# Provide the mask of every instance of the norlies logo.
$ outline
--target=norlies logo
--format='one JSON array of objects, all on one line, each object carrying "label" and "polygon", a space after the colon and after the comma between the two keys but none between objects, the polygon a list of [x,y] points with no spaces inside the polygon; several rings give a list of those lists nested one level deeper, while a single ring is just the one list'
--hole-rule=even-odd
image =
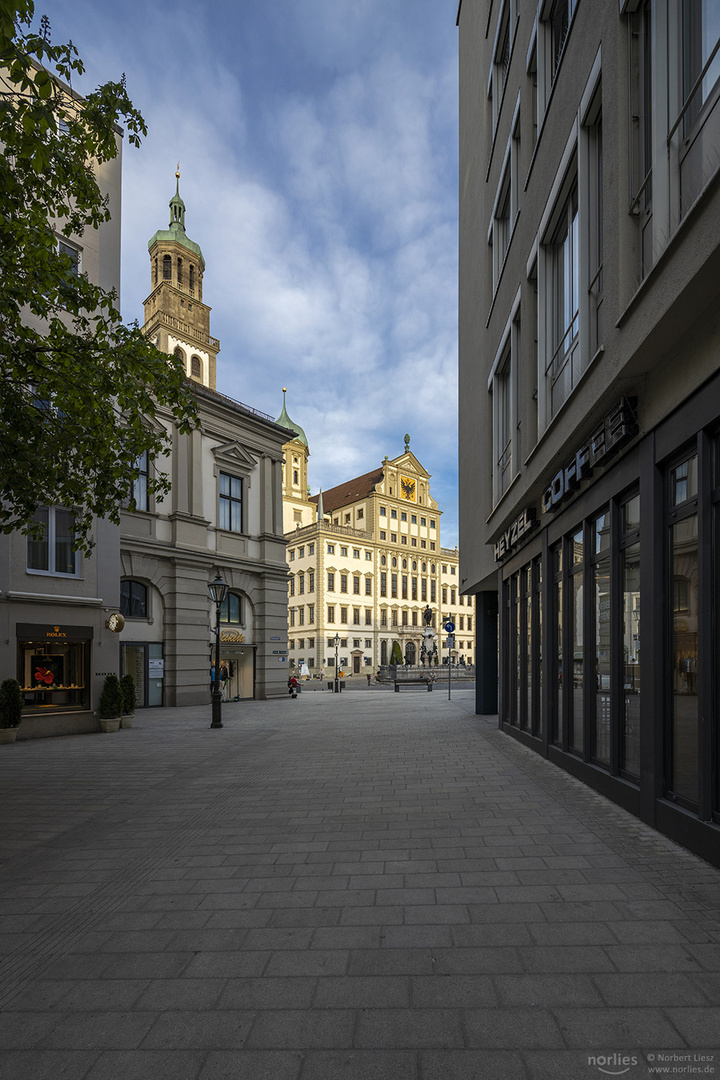
[{"label": "norlies logo", "polygon": [[638,1064],[638,1057],[635,1055],[622,1054],[617,1052],[609,1055],[596,1055],[588,1056],[588,1066],[594,1066],[603,1074],[611,1076],[620,1076],[625,1074],[634,1066]]}]

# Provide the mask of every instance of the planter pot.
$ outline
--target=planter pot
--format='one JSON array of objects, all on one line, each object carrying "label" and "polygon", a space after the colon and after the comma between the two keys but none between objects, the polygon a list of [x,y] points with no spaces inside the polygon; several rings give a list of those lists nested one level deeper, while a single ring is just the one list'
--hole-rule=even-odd
[{"label": "planter pot", "polygon": [[117,732],[120,725],[120,718],[115,718],[113,719],[101,719],[99,720],[101,731],[105,733]]},{"label": "planter pot", "polygon": [[7,744],[16,742],[17,728],[0,728],[0,744]]},{"label": "planter pot", "polygon": [[121,717],[120,725],[122,729],[131,728],[133,723],[134,714],[128,714]]}]

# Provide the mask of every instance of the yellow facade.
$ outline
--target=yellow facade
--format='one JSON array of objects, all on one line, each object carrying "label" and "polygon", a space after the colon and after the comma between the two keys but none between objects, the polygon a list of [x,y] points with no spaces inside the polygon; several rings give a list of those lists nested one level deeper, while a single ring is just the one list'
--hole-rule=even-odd
[{"label": "yellow facade", "polygon": [[[338,663],[345,675],[374,675],[381,665],[391,663],[394,646],[404,660],[420,665],[423,649],[424,612],[429,607],[438,663],[443,664],[448,654],[445,624],[450,618],[456,626],[452,662],[470,665],[474,662],[474,614],[471,600],[459,594],[459,550],[443,548],[440,540],[442,512],[430,493],[430,475],[410,450],[407,435],[404,452],[392,460],[385,458],[377,469],[316,496],[300,498],[293,486],[296,469],[298,481],[307,476],[307,441],[303,435],[284,445],[284,506],[289,574],[289,656],[291,668],[311,675],[331,677],[335,670],[335,636],[339,636]],[[298,430],[283,408],[283,426]]]}]

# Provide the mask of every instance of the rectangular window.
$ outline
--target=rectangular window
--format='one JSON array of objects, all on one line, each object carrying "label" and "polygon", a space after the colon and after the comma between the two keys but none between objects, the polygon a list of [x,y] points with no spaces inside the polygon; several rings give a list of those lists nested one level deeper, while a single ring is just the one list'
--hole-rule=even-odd
[{"label": "rectangular window", "polygon": [[370,578],[366,578],[365,583],[365,596],[372,596],[372,581]]},{"label": "rectangular window", "polygon": [[328,591],[334,591],[335,587],[335,573],[328,570],[327,579],[327,587]]},{"label": "rectangular window", "polygon": [[553,626],[553,645],[555,668],[555,675],[552,687],[553,707],[552,711],[555,717],[554,731],[552,733],[553,741],[561,745],[564,741],[564,704],[563,681],[564,641],[564,620],[563,559],[563,549],[561,543],[552,552],[553,565],[555,622]]},{"label": "rectangular window", "polygon": [[340,606],[340,622],[346,624],[348,621],[348,610],[347,606]]},{"label": "rectangular window", "polygon": [[494,475],[494,495],[496,503],[507,489],[513,476],[512,459],[512,440],[514,401],[513,388],[513,376],[511,358],[511,343],[508,339],[504,354],[497,367],[492,385],[493,409]]},{"label": "rectangular window", "polygon": [[491,242],[492,250],[493,288],[496,289],[499,282],[510,240],[511,230],[511,159],[508,159],[505,170],[499,186],[493,213]]},{"label": "rectangular window", "polygon": [[314,592],[315,572],[310,570],[308,573],[308,592]]},{"label": "rectangular window", "polygon": [[584,558],[584,534],[581,526],[569,539],[569,549],[571,556],[570,579],[569,585],[570,597],[569,639],[572,652],[572,671],[568,671],[568,678],[571,678],[570,708],[568,720],[570,748],[582,754],[584,744],[583,733],[584,707],[583,696],[586,675],[585,670],[584,632],[584,582],[583,578]]},{"label": "rectangular window", "polygon": [[353,594],[358,595],[360,594],[360,580],[359,576],[353,576]]},{"label": "rectangular window", "polygon": [[133,481],[133,485],[131,498],[124,506],[135,510],[148,511],[148,494],[149,460],[148,452],[144,451],[136,460],[135,465],[138,474]]},{"label": "rectangular window", "polygon": [[74,513],[59,507],[42,507],[37,510],[33,519],[41,528],[41,533],[37,539],[29,536],[27,543],[27,569],[31,571],[59,575],[76,576],[78,572],[78,561],[74,544]]},{"label": "rectangular window", "polygon": [[328,623],[335,623],[335,605],[329,605],[327,609],[327,619]]},{"label": "rectangular window", "polygon": [[594,643],[595,659],[594,663],[595,703],[591,726],[591,757],[606,767],[610,765],[611,688],[611,659],[615,636],[613,632],[611,613],[610,546],[610,514],[605,512],[593,521],[593,580],[592,599],[594,614]]},{"label": "rectangular window", "polygon": [[630,212],[636,216],[639,236],[640,277],[644,278],[653,266],[652,215],[653,185],[652,180],[653,142],[652,107],[653,53],[652,45],[651,0],[643,0],[629,19],[629,46],[630,92],[628,101],[629,111],[631,190]]},{"label": "rectangular window", "polygon": [[549,270],[549,320],[550,342],[545,374],[549,384],[550,419],[554,417],[569,396],[577,382],[580,374],[579,330],[579,231],[577,182],[575,180],[561,208],[556,228],[548,246]]},{"label": "rectangular window", "polygon": [[720,76],[720,53],[717,48],[720,37],[720,11],[716,0],[682,0],[682,90],[684,126],[684,135],[688,135],[700,115],[703,105],[709,98]]},{"label": "rectangular window", "polygon": [[514,25],[513,9],[514,3],[508,0],[500,10],[493,50],[493,62],[488,89],[488,94],[492,107],[492,131],[495,132],[507,82],[512,48]]},{"label": "rectangular window", "polygon": [[353,608],[353,625],[360,625],[360,608]]},{"label": "rectangular window", "polygon": [[395,608],[392,612],[391,625],[393,626],[397,626],[398,624],[398,614],[396,609]]},{"label": "rectangular window", "polygon": [[368,626],[372,625],[372,613],[371,609],[365,609],[365,625]]},{"label": "rectangular window", "polygon": [[700,620],[698,504],[698,458],[694,453],[670,470],[669,485],[671,520],[668,546],[674,611],[669,611],[671,650],[670,660],[671,684],[668,724],[669,790],[680,801],[692,808],[697,806],[699,793],[698,774],[698,746],[699,712],[697,671],[702,659],[699,654],[698,629]]},{"label": "rectangular window", "polygon": [[398,594],[398,575],[395,573],[391,573],[391,598],[397,598]]},{"label": "rectangular window", "polygon": [[348,593],[348,574],[340,574],[340,589],[341,593]]},{"label": "rectangular window", "polygon": [[587,146],[587,176],[588,220],[589,226],[588,245],[589,269],[588,267],[589,359],[593,357],[602,343],[602,331],[601,316],[603,300],[603,192],[602,115],[600,107],[600,91],[598,91],[584,130]]},{"label": "rectangular window", "polygon": [[220,528],[227,531],[241,533],[243,524],[242,511],[243,502],[242,479],[220,471],[219,480],[219,492]]},{"label": "rectangular window", "polygon": [[308,621],[311,625],[315,620],[315,605],[308,605]]},{"label": "rectangular window", "polygon": [[381,597],[387,597],[387,573],[384,571],[380,571],[380,593]]}]

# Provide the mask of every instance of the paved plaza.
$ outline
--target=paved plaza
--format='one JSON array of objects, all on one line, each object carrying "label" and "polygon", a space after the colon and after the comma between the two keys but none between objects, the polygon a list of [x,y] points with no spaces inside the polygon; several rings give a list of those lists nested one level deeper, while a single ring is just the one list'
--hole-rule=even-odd
[{"label": "paved plaza", "polygon": [[132,730],[0,746],[0,956],[0,1080],[571,1080],[605,1076],[720,1076],[720,873],[497,731],[495,721],[473,716],[473,691],[384,690],[358,687],[348,694],[304,693],[296,700],[225,704],[223,730],[209,730],[210,707],[138,712]]}]

